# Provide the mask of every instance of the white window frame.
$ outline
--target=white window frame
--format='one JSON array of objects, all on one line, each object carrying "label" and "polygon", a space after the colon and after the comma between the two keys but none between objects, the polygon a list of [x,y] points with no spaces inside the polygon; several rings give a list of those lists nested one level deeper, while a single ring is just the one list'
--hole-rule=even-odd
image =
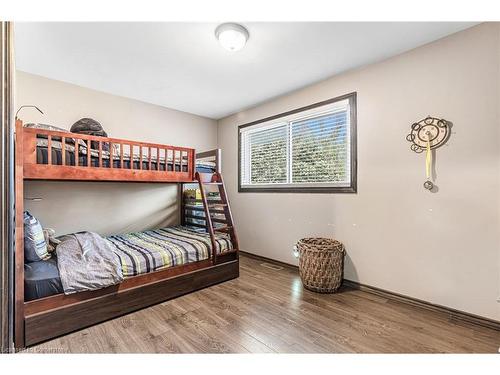
[{"label": "white window frame", "polygon": [[[238,192],[315,192],[324,193],[347,192],[354,193],[357,191],[356,128],[356,92],[335,98],[291,111],[243,125],[238,127]],[[291,148],[293,125],[294,122],[302,121],[308,118],[321,116],[347,110],[349,125],[347,129],[348,144],[349,148],[348,164],[349,172],[349,181],[342,183],[317,183],[313,182],[307,183],[292,183],[246,184],[242,183],[242,168],[247,168],[246,175],[251,177],[251,164],[250,155],[246,155],[248,161],[245,166],[242,166],[243,157],[242,138],[254,132],[286,125],[288,126],[287,162],[288,169],[287,172],[287,181],[291,181],[292,177],[292,160],[290,160],[293,154]]]}]

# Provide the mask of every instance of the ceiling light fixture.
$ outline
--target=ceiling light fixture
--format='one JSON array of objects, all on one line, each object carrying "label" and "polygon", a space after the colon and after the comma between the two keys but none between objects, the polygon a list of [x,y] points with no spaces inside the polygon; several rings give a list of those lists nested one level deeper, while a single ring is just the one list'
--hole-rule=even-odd
[{"label": "ceiling light fixture", "polygon": [[244,47],[246,43],[249,38],[249,33],[246,28],[238,24],[234,23],[225,23],[218,26],[215,31],[215,35],[222,47],[230,51],[234,52],[240,50]]}]

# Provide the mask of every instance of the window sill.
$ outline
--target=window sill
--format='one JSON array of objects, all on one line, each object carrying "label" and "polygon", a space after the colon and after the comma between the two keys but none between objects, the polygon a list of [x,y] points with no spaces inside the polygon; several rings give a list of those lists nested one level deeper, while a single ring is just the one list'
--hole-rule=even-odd
[{"label": "window sill", "polygon": [[348,193],[357,194],[357,186],[345,187],[280,187],[274,187],[252,188],[238,186],[238,193],[309,193],[332,194],[339,193],[343,194]]}]

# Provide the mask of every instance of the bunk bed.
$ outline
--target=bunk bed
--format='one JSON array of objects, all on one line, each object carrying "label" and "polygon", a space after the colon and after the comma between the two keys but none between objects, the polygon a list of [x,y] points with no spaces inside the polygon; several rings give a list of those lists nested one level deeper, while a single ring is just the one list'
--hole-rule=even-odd
[{"label": "bunk bed", "polygon": [[[16,152],[15,169],[16,219],[15,238],[15,317],[14,332],[16,348],[22,348],[209,286],[239,277],[238,242],[221,172],[221,154],[219,149],[196,155],[194,149],[181,147],[70,133],[46,129],[24,127],[22,121],[17,119],[15,139]],[[155,264],[127,264],[126,259],[121,262],[124,279],[117,284],[100,289],[64,294],[62,288],[57,287],[42,297],[30,291],[30,282],[37,282],[36,278],[25,278],[23,207],[23,186],[25,180],[107,181],[175,183],[181,186],[181,226],[108,237],[109,242],[125,254],[122,258],[132,257],[134,251],[148,252],[148,248],[160,247],[170,241],[175,241],[175,247],[181,249],[180,253],[161,259],[151,250],[148,254]],[[54,281],[60,277],[57,268],[46,263],[53,271]],[[198,191],[197,195],[182,194],[191,188]],[[148,246],[153,239],[154,245]]]}]

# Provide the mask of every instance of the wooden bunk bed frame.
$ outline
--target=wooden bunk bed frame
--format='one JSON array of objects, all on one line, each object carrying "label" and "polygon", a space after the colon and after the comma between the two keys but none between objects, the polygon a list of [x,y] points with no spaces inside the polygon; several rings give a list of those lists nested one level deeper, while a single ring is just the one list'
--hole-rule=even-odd
[{"label": "wooden bunk bed frame", "polygon": [[[16,119],[15,149],[15,292],[15,317],[14,327],[15,347],[19,349],[153,305],[239,276],[238,243],[224,184],[220,171],[220,149],[200,154],[201,158],[214,157],[218,171],[212,174],[197,173],[195,169],[196,154],[194,149],[118,139],[24,127],[21,120]],[[81,292],[69,295],[59,294],[26,302],[24,296],[24,257],[23,190],[24,180],[64,180],[142,182],[159,182],[185,184],[199,183],[202,199],[181,199],[181,224],[205,227],[211,237],[212,249],[216,249],[214,232],[218,231],[225,232],[230,236],[233,250],[219,254],[213,250],[209,259],[168,268],[127,278],[120,284],[97,290]],[[98,149],[98,166],[91,166],[91,152],[87,152],[86,166],[78,165],[79,154],[78,147],[79,140],[84,141],[88,149]],[[120,167],[113,167],[113,155],[109,156],[109,166],[103,167],[103,147],[105,143],[112,151],[112,144],[120,145]],[[37,164],[37,140],[40,136],[47,140],[47,164]],[[52,164],[51,149],[54,138],[62,143],[62,165]],[[74,145],[75,165],[67,165],[64,151],[67,139]],[[214,185],[218,187],[220,201],[214,202],[206,197],[204,185]],[[159,164],[160,149],[165,156],[165,170],[151,170],[152,154]],[[129,146],[131,166],[124,168],[124,144]],[[139,169],[133,169],[133,149],[139,149],[140,160]],[[196,216],[198,224],[190,222],[192,210],[203,211],[203,217]],[[173,170],[167,170],[167,155],[172,154]],[[148,151],[145,162],[150,164],[148,169],[143,169],[143,149]],[[205,221],[205,226],[198,223],[200,219]],[[214,228],[214,222],[223,224]]]}]

